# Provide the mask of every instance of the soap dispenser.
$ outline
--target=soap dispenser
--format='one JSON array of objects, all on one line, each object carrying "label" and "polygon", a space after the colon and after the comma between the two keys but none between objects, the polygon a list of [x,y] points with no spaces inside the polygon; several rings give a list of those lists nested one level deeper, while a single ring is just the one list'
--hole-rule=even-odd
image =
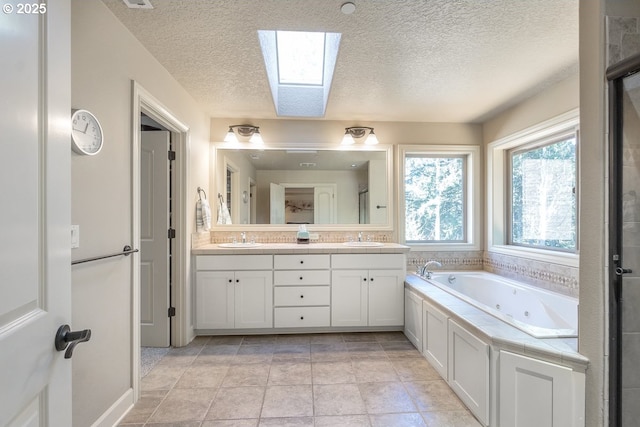
[{"label": "soap dispenser", "polygon": [[306,228],[306,225],[302,224],[301,226],[300,224],[297,234],[297,238],[296,240],[298,244],[308,244],[310,239],[309,238],[309,233]]}]

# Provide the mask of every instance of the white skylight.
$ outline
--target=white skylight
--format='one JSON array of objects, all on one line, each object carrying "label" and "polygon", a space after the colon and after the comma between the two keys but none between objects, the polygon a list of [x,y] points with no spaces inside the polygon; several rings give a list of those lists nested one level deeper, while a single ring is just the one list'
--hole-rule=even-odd
[{"label": "white skylight", "polygon": [[325,53],[325,32],[276,31],[279,83],[284,84],[322,85]]},{"label": "white skylight", "polygon": [[338,53],[341,37],[340,33],[258,30],[258,36],[265,63],[265,67],[276,110],[278,116],[305,117],[323,117],[325,112]]}]

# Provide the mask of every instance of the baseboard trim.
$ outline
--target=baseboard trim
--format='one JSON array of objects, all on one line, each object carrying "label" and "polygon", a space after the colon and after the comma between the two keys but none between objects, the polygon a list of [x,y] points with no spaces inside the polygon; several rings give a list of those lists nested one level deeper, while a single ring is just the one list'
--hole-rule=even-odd
[{"label": "baseboard trim", "polygon": [[130,388],[117,400],[113,404],[113,405],[104,412],[92,425],[92,427],[113,427],[119,424],[119,423],[134,405],[134,396],[133,389]]}]

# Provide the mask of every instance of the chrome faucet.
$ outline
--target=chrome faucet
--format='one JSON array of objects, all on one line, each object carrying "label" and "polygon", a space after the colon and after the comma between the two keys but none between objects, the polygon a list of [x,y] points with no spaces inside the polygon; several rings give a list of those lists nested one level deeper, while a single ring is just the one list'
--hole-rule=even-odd
[{"label": "chrome faucet", "polygon": [[429,267],[434,266],[439,268],[443,267],[441,263],[435,260],[430,260],[426,262],[422,268],[422,272],[420,275],[425,278],[427,279],[431,279],[432,273],[432,272],[429,268]]},{"label": "chrome faucet", "polygon": [[362,242],[362,232],[359,232],[358,235],[357,240],[358,242]]},{"label": "chrome faucet", "polygon": [[240,237],[241,235],[241,242],[244,244],[248,243],[246,241],[246,232],[241,232]]}]

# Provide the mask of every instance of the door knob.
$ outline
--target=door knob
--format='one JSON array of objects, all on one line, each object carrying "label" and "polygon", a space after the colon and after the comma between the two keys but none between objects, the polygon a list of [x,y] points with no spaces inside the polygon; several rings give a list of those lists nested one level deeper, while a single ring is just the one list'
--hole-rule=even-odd
[{"label": "door knob", "polygon": [[72,357],[73,351],[76,345],[83,342],[89,341],[91,336],[91,330],[87,329],[80,331],[73,331],[73,333],[67,324],[60,326],[56,334],[55,341],[55,346],[57,351],[62,351],[66,349],[64,359],[69,359]]},{"label": "door knob", "polygon": [[633,272],[631,271],[633,270],[625,268],[621,267],[617,267],[615,270],[616,275],[621,276],[624,274],[628,274]]}]

